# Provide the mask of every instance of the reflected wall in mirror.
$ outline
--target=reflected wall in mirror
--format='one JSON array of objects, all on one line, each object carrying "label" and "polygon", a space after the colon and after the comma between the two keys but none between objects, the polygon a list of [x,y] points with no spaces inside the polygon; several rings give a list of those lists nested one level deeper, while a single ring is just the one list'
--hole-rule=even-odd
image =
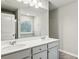
[{"label": "reflected wall in mirror", "polygon": [[6,40],[10,40],[15,39],[15,16],[13,14],[1,13],[1,39],[2,41]]}]

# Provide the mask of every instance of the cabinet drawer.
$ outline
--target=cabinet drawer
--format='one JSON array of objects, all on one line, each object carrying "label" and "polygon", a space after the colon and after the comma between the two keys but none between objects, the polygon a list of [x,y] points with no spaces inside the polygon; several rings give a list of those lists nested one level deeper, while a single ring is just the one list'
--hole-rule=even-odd
[{"label": "cabinet drawer", "polygon": [[33,59],[47,59],[47,51],[46,51],[33,55]]},{"label": "cabinet drawer", "polygon": [[58,42],[53,42],[48,44],[48,48],[52,48],[53,47],[58,46]]},{"label": "cabinet drawer", "polygon": [[33,54],[43,51],[47,50],[47,44],[44,45],[43,45],[36,47],[32,48]]},{"label": "cabinet drawer", "polygon": [[20,51],[9,55],[3,56],[2,55],[2,59],[19,59],[31,56],[31,49],[27,49],[27,50]]}]

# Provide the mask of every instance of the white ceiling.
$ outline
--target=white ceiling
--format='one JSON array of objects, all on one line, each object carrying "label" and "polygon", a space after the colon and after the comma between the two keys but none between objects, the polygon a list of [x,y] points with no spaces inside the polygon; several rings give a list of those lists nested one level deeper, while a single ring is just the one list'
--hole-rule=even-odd
[{"label": "white ceiling", "polygon": [[[30,6],[25,4],[22,2],[17,2],[17,0],[1,0],[1,7],[4,8],[12,10],[15,10],[19,8],[25,8],[23,9],[27,8],[25,9],[30,8]],[[47,5],[48,7],[47,2],[49,0],[41,0],[41,1],[43,5],[41,8],[47,9]]]},{"label": "white ceiling", "polygon": [[[23,2],[19,3],[15,0],[1,0],[1,7],[3,8],[12,9],[10,10],[15,10],[19,8],[29,8],[29,6],[22,3]],[[78,0],[50,0],[49,7],[50,10],[57,8],[66,4],[68,4],[72,2],[76,1]],[[43,3],[43,7],[46,8],[48,7],[47,2],[49,0],[41,0]]]},{"label": "white ceiling", "polygon": [[50,10],[57,8],[70,3],[77,1],[78,0],[50,0],[50,2],[49,6]]}]

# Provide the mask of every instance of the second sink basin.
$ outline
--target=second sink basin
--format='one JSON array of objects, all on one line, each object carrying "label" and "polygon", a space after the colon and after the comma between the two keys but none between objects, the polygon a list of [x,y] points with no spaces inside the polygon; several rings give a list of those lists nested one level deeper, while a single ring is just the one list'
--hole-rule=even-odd
[{"label": "second sink basin", "polygon": [[25,46],[25,44],[14,44],[16,45],[11,45],[1,48],[2,51],[6,50],[10,50],[17,49],[21,48]]}]

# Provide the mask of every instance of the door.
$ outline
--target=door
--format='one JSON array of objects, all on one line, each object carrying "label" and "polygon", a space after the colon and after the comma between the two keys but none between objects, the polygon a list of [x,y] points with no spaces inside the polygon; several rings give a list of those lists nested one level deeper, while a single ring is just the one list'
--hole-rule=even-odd
[{"label": "door", "polygon": [[1,13],[1,40],[4,40],[15,39],[15,19],[14,15],[9,14]]},{"label": "door", "polygon": [[48,50],[48,59],[58,59],[59,58],[58,53],[58,47],[55,47]]},{"label": "door", "polygon": [[37,54],[33,55],[33,59],[47,59],[47,51],[43,51],[45,52],[41,52]]}]

